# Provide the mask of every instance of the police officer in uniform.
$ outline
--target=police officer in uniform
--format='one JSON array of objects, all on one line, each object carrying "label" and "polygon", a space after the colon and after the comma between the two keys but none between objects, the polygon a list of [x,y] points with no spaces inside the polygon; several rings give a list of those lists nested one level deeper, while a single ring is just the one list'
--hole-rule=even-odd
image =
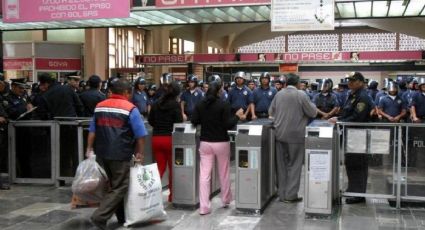
[{"label": "police officer in uniform", "polygon": [[399,95],[398,92],[398,87],[396,83],[394,82],[389,82],[387,87],[388,93],[389,94],[381,98],[379,103],[378,106],[378,115],[379,119],[388,122],[392,122],[396,123],[400,122],[401,118],[402,120],[406,114],[406,110],[407,106]]},{"label": "police officer in uniform", "polygon": [[320,84],[320,93],[315,95],[313,98],[313,102],[316,106],[318,110],[318,112],[317,117],[323,119],[328,119],[334,116],[337,112],[339,108],[339,104],[337,96],[332,92],[332,89],[333,83],[331,79],[327,78],[328,79],[323,79],[321,83]]},{"label": "police officer in uniform", "polygon": [[84,107],[84,116],[91,117],[94,115],[94,111],[97,104],[102,101],[106,99],[106,95],[104,94],[100,91],[101,83],[101,79],[100,77],[96,75],[91,75],[87,82],[89,89],[81,93],[79,96]]},{"label": "police officer in uniform", "polygon": [[376,99],[376,95],[377,95],[379,91],[378,88],[379,83],[378,82],[374,80],[370,80],[368,83],[368,89],[367,91],[369,96],[371,96],[374,101]]},{"label": "police officer in uniform", "polygon": [[[12,79],[12,85],[11,83],[12,88],[10,93],[6,98],[7,103],[5,103],[6,105],[6,111],[10,119],[15,120],[17,119],[23,114],[29,110],[32,109],[32,104],[31,104],[29,99],[26,95],[26,91],[29,87],[25,84],[25,79],[23,78],[21,79]],[[29,115],[24,118],[28,119]]]},{"label": "police officer in uniform", "polygon": [[[359,72],[354,72],[349,74],[348,79],[348,86],[351,90],[346,102],[342,110],[342,114],[338,117],[334,117],[328,120],[334,124],[338,121],[347,122],[368,122],[370,113],[373,108],[373,103],[371,99],[364,88],[365,77]],[[347,192],[362,193],[366,193],[368,172],[368,159],[366,154],[347,153],[345,156],[345,163],[348,180],[348,185]],[[351,197],[346,199],[346,204],[361,203],[365,203],[365,197]]]},{"label": "police officer in uniform", "polygon": [[277,90],[273,88],[270,87],[270,74],[267,72],[263,72],[260,76],[260,87],[256,88],[253,93],[254,99],[255,110],[255,114],[257,118],[268,118],[268,110],[273,99],[277,92]]},{"label": "police officer in uniform", "polygon": [[152,105],[155,103],[156,99],[155,101],[155,96],[157,88],[158,87],[154,84],[150,84],[148,87],[148,91],[147,95],[148,99],[147,103],[148,107],[148,113],[150,112]]},{"label": "police officer in uniform", "polygon": [[425,123],[425,78],[419,78],[418,83],[419,91],[414,93],[411,100],[411,105],[410,112],[411,110],[412,121],[416,123]]},{"label": "police officer in uniform", "polygon": [[246,76],[245,72],[240,71],[235,74],[235,84],[229,92],[228,99],[231,105],[231,110],[232,114],[235,114],[239,109],[243,109],[244,111],[244,115],[243,115],[241,120],[246,120],[248,116],[251,112],[252,118],[252,119],[256,119],[254,102],[254,98],[251,90],[244,84]]},{"label": "police officer in uniform", "polygon": [[148,97],[146,91],[145,93],[146,82],[143,76],[139,77],[138,77],[134,83],[134,89],[131,101],[132,101],[134,105],[138,108],[140,113],[145,117],[147,116],[148,112]]},{"label": "police officer in uniform", "polygon": [[256,85],[254,80],[252,79],[251,79],[247,81],[247,87],[252,91],[254,91],[256,89]]},{"label": "police officer in uniform", "polygon": [[[3,104],[4,100],[2,93],[5,91],[6,85],[2,78],[1,80],[0,78],[0,173],[7,173],[8,171],[8,142],[7,121],[7,114]],[[2,183],[1,177],[0,179],[0,190],[10,189],[9,188],[9,187]]]},{"label": "police officer in uniform", "polygon": [[203,98],[203,93],[197,86],[198,82],[198,78],[195,74],[190,74],[187,79],[188,87],[188,89],[183,92],[180,98],[181,102],[180,103],[182,114],[183,120],[186,121],[191,120],[192,115],[196,104],[200,102]]}]

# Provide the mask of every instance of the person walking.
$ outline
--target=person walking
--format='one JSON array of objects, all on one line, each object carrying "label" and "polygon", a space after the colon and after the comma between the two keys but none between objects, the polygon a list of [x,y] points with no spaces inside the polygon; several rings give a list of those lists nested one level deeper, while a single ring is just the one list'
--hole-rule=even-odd
[{"label": "person walking", "polygon": [[269,115],[274,119],[273,123],[276,130],[276,156],[278,180],[278,193],[280,201],[289,203],[303,201],[298,195],[302,165],[304,160],[305,140],[305,129],[309,119],[316,117],[317,113],[317,108],[310,100],[307,94],[303,91],[299,90],[300,84],[300,79],[298,75],[292,74],[287,74],[287,87],[278,92],[274,98],[269,109]]},{"label": "person walking", "polygon": [[199,150],[200,156],[200,167],[199,184],[200,214],[203,215],[211,213],[211,204],[209,199],[210,195],[211,177],[212,170],[215,164],[215,160],[217,160],[220,183],[221,196],[223,207],[227,207],[232,198],[230,184],[230,146],[229,137],[227,131],[236,125],[239,119],[244,116],[244,112],[242,108],[237,111],[236,115],[231,113],[231,107],[229,103],[220,99],[222,88],[222,80],[217,78],[209,82],[209,88],[204,99],[200,103],[196,105],[191,122],[195,125],[201,125],[200,142],[200,146]]},{"label": "person walking", "polygon": [[130,163],[133,153],[138,161],[143,162],[144,138],[147,134],[143,121],[137,108],[129,100],[131,93],[131,86],[129,82],[125,80],[115,81],[110,90],[112,94],[109,98],[97,104],[93,118],[90,123],[86,156],[88,157],[95,153],[97,163],[105,170],[110,182],[110,188],[98,207],[91,216],[91,220],[94,225],[101,229],[106,229],[107,221],[115,213],[120,224],[125,223],[124,206],[124,198],[128,190],[129,182]]}]

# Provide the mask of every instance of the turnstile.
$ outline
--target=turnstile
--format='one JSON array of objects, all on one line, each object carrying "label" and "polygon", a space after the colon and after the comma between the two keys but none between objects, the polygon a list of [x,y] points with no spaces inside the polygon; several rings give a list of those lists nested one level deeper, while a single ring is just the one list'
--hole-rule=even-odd
[{"label": "turnstile", "polygon": [[[200,129],[197,130],[191,123],[188,122],[184,123],[180,123],[174,124],[173,135],[172,133],[173,145],[173,158],[172,156],[173,164],[173,206],[179,208],[186,208],[193,209],[199,207],[199,171],[200,159],[198,151],[199,147],[199,134]],[[220,186],[217,168],[215,166],[212,171],[211,184],[211,197],[217,194]]]},{"label": "turnstile", "polygon": [[340,203],[339,180],[339,167],[338,136],[334,127],[334,125],[325,120],[315,120],[306,127],[305,149],[305,200],[304,198],[305,213],[311,215],[332,215],[334,203]]},{"label": "turnstile", "polygon": [[236,210],[243,212],[252,212],[256,214],[260,214],[276,193],[275,174],[275,135],[271,120],[267,119],[260,119],[255,121],[237,125],[236,146]]}]

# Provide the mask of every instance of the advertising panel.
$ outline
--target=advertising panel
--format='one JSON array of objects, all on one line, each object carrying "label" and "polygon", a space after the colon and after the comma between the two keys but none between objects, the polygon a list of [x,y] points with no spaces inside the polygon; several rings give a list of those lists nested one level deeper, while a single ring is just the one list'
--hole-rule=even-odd
[{"label": "advertising panel", "polygon": [[155,3],[156,8],[178,8],[201,7],[230,6],[245,5],[255,5],[257,4],[266,5],[270,4],[271,0],[217,0],[156,0]]},{"label": "advertising panel", "polygon": [[130,1],[126,0],[47,0],[3,0],[3,23],[10,23],[32,22],[53,21],[80,20],[88,19],[111,18],[125,18],[129,17],[130,11]]},{"label": "advertising panel", "polygon": [[296,31],[319,30],[334,30],[334,0],[272,0],[271,7],[271,31]]}]

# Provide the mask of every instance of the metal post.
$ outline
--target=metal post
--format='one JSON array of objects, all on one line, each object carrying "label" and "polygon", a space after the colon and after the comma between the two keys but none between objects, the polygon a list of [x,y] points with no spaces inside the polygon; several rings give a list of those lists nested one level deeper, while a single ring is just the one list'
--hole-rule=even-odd
[{"label": "metal post", "polygon": [[398,126],[398,143],[397,147],[398,151],[397,166],[397,184],[396,203],[396,208],[399,209],[400,209],[401,205],[401,175],[402,151],[402,145],[400,144],[402,140],[402,126]]}]

